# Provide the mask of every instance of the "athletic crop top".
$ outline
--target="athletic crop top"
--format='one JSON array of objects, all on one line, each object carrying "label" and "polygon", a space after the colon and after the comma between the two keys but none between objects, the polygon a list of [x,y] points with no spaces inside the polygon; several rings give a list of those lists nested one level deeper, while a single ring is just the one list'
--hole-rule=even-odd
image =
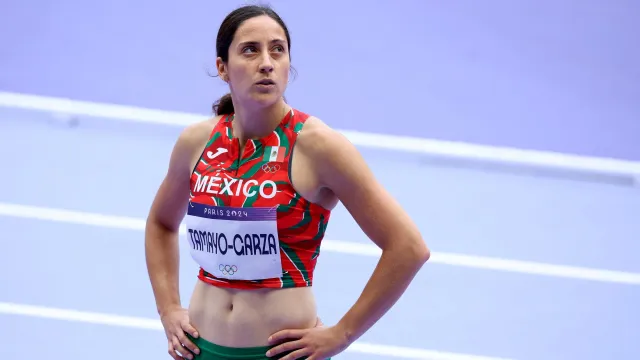
[{"label": "athletic crop top", "polygon": [[283,119],[274,131],[265,138],[248,141],[242,154],[239,153],[239,141],[233,134],[232,127],[233,115],[223,116],[216,125],[191,175],[190,186],[190,200],[186,217],[187,232],[186,237],[192,257],[200,267],[198,278],[213,286],[243,289],[304,287],[312,285],[313,275],[321,244],[330,216],[330,211],[301,197],[291,185],[290,169],[292,152],[298,135],[309,116],[293,109]]}]

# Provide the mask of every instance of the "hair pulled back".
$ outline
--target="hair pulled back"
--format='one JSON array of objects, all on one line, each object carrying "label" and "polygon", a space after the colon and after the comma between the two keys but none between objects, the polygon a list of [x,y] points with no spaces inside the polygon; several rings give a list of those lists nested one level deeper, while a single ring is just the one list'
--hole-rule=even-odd
[{"label": "hair pulled back", "polygon": [[[267,15],[278,23],[284,30],[289,50],[291,47],[290,35],[287,27],[278,14],[268,6],[264,5],[249,5],[240,7],[229,13],[222,23],[217,34],[216,45],[216,49],[217,57],[221,58],[224,63],[228,62],[229,54],[229,48],[234,38],[237,29],[247,20],[258,16]],[[215,115],[225,115],[234,113],[234,108],[231,95],[232,94],[228,93],[224,95],[213,104],[212,108]]]}]

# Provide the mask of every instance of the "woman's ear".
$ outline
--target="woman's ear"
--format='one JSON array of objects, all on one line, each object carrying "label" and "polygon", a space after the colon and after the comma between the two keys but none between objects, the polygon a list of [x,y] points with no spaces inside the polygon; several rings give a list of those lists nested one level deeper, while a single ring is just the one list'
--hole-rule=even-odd
[{"label": "woman's ear", "polygon": [[227,67],[220,57],[219,56],[216,60],[216,65],[218,73],[218,75],[223,81],[227,82],[229,81],[228,76]]}]

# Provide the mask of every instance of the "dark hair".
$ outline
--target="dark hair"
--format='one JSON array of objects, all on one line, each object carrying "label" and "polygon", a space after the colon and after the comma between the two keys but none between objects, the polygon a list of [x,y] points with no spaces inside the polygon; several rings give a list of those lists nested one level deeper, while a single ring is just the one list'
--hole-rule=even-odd
[{"label": "dark hair", "polygon": [[[267,5],[247,5],[238,8],[228,14],[222,23],[217,34],[216,45],[216,49],[217,57],[221,58],[223,62],[227,62],[229,55],[229,48],[234,38],[236,32],[243,22],[254,17],[266,15],[276,21],[283,29],[285,33],[289,51],[291,47],[290,35],[287,27],[278,14]],[[215,102],[212,107],[215,115],[229,114],[233,113],[234,109],[232,101],[231,94],[227,93]]]}]

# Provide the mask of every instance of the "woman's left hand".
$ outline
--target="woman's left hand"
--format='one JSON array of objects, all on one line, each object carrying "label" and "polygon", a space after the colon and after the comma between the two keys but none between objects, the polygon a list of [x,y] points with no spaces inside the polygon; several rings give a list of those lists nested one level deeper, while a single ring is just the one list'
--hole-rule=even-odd
[{"label": "woman's left hand", "polygon": [[325,327],[321,325],[308,329],[299,329],[283,330],[276,333],[269,338],[269,345],[279,344],[268,351],[266,356],[271,357],[280,354],[289,353],[280,360],[293,360],[307,357],[307,360],[323,360],[336,355],[345,350],[349,344],[346,335],[335,327]]}]

